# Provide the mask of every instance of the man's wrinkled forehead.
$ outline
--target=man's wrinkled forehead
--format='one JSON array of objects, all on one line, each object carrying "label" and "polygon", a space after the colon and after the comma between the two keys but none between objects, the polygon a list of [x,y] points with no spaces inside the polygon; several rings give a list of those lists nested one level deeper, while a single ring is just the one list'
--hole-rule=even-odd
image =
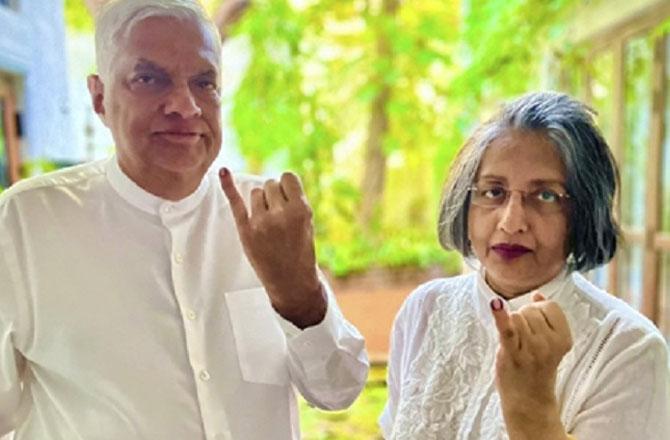
[{"label": "man's wrinkled forehead", "polygon": [[[188,20],[167,16],[152,16],[139,21],[126,32],[117,46],[116,59],[121,55],[128,60],[125,67],[135,70],[141,69],[157,71],[169,69],[169,65],[183,61],[179,56],[179,51],[188,53],[192,70],[202,73],[211,72],[219,75],[220,53],[219,46],[212,40],[214,36],[202,24],[195,20]],[[194,64],[190,55],[197,54],[200,61]],[[192,31],[197,28],[198,37],[194,37]],[[170,34],[163,33],[168,29]]]},{"label": "man's wrinkled forehead", "polygon": [[183,34],[184,28],[197,28],[200,34],[203,38],[203,43],[200,50],[210,50],[218,56],[220,56],[220,42],[218,35],[214,33],[210,27],[192,17],[178,17],[170,15],[151,15],[139,19],[135,19],[119,30],[115,36],[117,42],[120,48],[131,43],[134,32],[141,28],[146,28],[147,24],[154,22],[159,22],[166,23],[166,29],[174,36],[175,32],[178,35]]},{"label": "man's wrinkled forehead", "polygon": [[[96,50],[96,61],[99,73],[103,78],[111,71],[121,48],[125,43],[125,37],[144,19],[154,17],[172,17],[180,19],[192,20],[200,25],[206,38],[215,48],[216,65],[220,63],[221,41],[219,31],[217,26],[205,10],[199,0],[108,0],[96,16],[95,36]],[[176,29],[168,32],[178,32]]]}]

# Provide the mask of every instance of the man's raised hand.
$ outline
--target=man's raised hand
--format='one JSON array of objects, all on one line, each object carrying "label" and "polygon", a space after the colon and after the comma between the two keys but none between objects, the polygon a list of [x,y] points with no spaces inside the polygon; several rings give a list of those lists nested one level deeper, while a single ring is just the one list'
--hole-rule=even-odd
[{"label": "man's raised hand", "polygon": [[299,177],[292,173],[283,173],[279,181],[272,179],[266,181],[263,187],[254,188],[251,192],[250,209],[248,209],[234,182],[230,171],[224,168],[219,171],[221,186],[230,203],[231,208],[245,254],[268,293],[271,304],[279,314],[299,327],[304,328],[319,323],[325,315],[327,304],[325,293],[317,273],[312,221],[312,211],[306,198]]}]

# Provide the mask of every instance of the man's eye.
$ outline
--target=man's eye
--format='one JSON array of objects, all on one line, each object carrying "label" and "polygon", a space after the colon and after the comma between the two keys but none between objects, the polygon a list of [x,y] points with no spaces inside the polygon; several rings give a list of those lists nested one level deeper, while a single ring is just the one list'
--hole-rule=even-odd
[{"label": "man's eye", "polygon": [[154,76],[150,75],[140,75],[136,77],[135,78],[135,82],[142,84],[150,85],[155,83],[156,82],[156,78]]},{"label": "man's eye", "polygon": [[152,74],[138,74],[133,78],[131,82],[135,87],[146,88],[152,90],[156,90],[161,89],[168,85],[170,82],[169,78],[160,75]]},{"label": "man's eye", "polygon": [[218,93],[219,89],[218,85],[215,81],[209,80],[200,80],[196,82],[196,85],[198,89],[207,93]]},{"label": "man's eye", "polygon": [[559,198],[558,194],[552,190],[544,189],[535,192],[535,198],[540,201],[544,203],[554,203],[558,202]]},{"label": "man's eye", "polygon": [[199,87],[209,90],[215,90],[217,89],[217,85],[214,82],[210,81],[206,80],[208,81],[201,81],[198,83]]}]

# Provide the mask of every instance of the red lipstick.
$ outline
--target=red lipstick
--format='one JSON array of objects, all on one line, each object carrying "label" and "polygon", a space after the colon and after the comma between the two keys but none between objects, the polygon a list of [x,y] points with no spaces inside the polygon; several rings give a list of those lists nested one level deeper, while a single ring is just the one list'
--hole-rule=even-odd
[{"label": "red lipstick", "polygon": [[520,257],[532,251],[530,249],[522,245],[505,243],[501,243],[492,246],[491,249],[499,256],[506,261],[510,261]]}]

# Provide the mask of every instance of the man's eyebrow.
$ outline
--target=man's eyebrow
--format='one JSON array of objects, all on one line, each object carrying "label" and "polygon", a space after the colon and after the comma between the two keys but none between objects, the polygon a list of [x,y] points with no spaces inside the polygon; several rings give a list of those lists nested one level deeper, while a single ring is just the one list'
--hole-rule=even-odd
[{"label": "man's eyebrow", "polygon": [[193,76],[198,77],[217,77],[218,75],[218,73],[213,69],[208,69]]},{"label": "man's eyebrow", "polygon": [[149,70],[158,72],[163,74],[167,74],[166,70],[161,67],[153,62],[142,58],[135,64],[134,69],[136,71]]}]

